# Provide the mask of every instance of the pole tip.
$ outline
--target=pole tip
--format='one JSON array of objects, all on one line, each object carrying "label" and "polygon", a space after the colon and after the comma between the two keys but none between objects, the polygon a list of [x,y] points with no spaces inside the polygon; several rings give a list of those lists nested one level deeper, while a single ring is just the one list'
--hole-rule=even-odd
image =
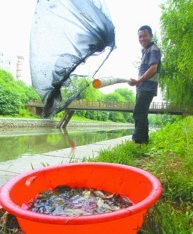
[{"label": "pole tip", "polygon": [[98,79],[94,79],[92,83],[94,88],[100,88],[101,87],[101,83],[103,83]]}]

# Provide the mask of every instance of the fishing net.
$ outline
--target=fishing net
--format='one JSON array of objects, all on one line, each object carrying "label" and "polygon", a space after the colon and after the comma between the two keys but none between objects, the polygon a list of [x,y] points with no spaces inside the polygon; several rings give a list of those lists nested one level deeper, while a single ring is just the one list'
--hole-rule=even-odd
[{"label": "fishing net", "polygon": [[80,64],[86,63],[87,58],[93,55],[97,55],[103,52],[107,48],[110,50],[103,62],[94,73],[93,77],[108,57],[115,47],[115,29],[110,17],[104,1],[94,0],[38,0],[33,18],[31,30],[30,47],[30,64],[32,83],[33,87],[38,93],[44,103],[44,117],[52,117],[57,113],[63,110],[75,99],[80,95],[89,84],[86,84],[85,87],[81,88],[65,100],[62,100],[61,89],[63,87],[69,87],[72,82],[71,78],[72,74]]}]

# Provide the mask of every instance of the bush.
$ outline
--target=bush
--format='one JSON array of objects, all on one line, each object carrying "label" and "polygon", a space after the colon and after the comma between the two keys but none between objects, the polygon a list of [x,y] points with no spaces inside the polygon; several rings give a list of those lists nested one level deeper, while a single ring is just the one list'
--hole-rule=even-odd
[{"label": "bush", "polygon": [[3,115],[17,115],[21,112],[22,109],[25,110],[25,104],[29,102],[31,100],[39,100],[40,98],[36,91],[31,87],[28,87],[24,82],[15,80],[12,75],[8,72],[1,70],[0,71],[0,114]]},{"label": "bush", "polygon": [[125,123],[126,121],[124,117],[123,113],[117,112],[110,112],[109,119],[114,122],[121,122]]},{"label": "bush", "polygon": [[3,115],[14,115],[19,113],[20,107],[20,99],[18,94],[7,89],[3,89],[1,85],[0,88],[0,114]]}]

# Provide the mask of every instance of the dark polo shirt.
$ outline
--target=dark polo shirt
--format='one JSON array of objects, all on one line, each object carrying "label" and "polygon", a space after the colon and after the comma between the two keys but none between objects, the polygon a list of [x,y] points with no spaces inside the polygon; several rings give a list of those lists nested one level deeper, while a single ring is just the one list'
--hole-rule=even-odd
[{"label": "dark polo shirt", "polygon": [[148,47],[147,49],[143,49],[142,51],[142,55],[141,64],[139,70],[139,77],[143,75],[150,67],[150,66],[154,64],[158,64],[158,68],[156,73],[149,79],[137,85],[137,92],[142,90],[151,92],[156,96],[157,94],[158,80],[160,72],[161,64],[161,55],[160,50],[157,45],[153,42],[151,42]]}]

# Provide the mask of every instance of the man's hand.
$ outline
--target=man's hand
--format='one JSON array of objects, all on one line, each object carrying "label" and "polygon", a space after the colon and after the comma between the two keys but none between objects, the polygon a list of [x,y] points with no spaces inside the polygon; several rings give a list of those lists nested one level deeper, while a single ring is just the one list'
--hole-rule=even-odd
[{"label": "man's hand", "polygon": [[131,86],[135,86],[140,82],[138,80],[131,78],[130,77],[128,84]]}]

